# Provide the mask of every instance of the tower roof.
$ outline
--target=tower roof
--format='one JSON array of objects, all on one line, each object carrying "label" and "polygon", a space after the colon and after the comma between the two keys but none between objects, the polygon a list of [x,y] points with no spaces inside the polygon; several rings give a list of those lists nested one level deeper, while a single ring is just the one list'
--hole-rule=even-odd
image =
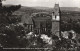
[{"label": "tower roof", "polygon": [[55,4],[54,8],[55,7],[59,7],[59,4]]}]

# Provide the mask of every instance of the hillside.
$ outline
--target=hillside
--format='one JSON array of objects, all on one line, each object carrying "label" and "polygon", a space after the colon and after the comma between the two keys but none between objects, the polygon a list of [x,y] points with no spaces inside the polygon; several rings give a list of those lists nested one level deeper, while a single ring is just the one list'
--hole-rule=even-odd
[{"label": "hillside", "polygon": [[[19,8],[19,11],[23,11],[22,12],[26,10],[30,10],[33,11],[31,10],[40,11],[53,11],[54,6],[53,8],[47,7],[42,7],[38,6],[36,7],[32,7],[22,6],[20,10]],[[80,8],[76,7],[60,7],[60,10],[63,11],[76,11],[80,12]],[[8,7],[13,6],[11,5],[2,5]]]},{"label": "hillside", "polygon": [[[22,6],[19,10],[14,13],[19,12],[19,13],[23,12],[30,15],[33,13],[42,12],[47,12],[52,13],[54,9],[53,8],[43,7],[26,7]],[[80,8],[74,7],[60,7],[60,10],[63,12],[68,12],[79,13],[80,12]]]},{"label": "hillside", "polygon": [[[31,15],[33,13],[43,12],[47,12],[51,14],[53,10],[53,8],[41,7],[26,7],[22,6],[18,11],[14,12],[16,14],[23,15],[21,16],[26,15],[27,20]],[[80,19],[80,10],[79,12],[80,9],[76,7],[62,7],[60,8],[61,10],[61,15],[62,19],[61,17],[62,20],[66,20],[70,18],[78,20],[76,19]]]},{"label": "hillside", "polygon": [[[80,12],[80,8],[76,7],[60,7],[60,10],[63,11],[75,11]],[[32,7],[35,9],[44,10],[49,11],[53,11],[54,8],[44,7]]]},{"label": "hillside", "polygon": [[40,12],[46,12],[46,10],[38,9],[33,8],[35,7],[24,7],[22,6],[18,11],[27,13],[28,14]]},{"label": "hillside", "polygon": [[[54,9],[53,8],[43,7],[32,7],[22,6],[21,8],[13,13],[15,15],[21,15],[22,17],[26,17],[27,20],[31,15],[33,13],[43,12],[47,12],[51,14],[52,13]],[[61,16],[62,18],[60,19],[65,20],[66,20],[70,18],[75,19],[80,19],[80,8],[74,7],[60,7],[61,12]],[[3,5],[7,7],[12,6],[10,5]],[[25,15],[27,16],[24,16]]]},{"label": "hillside", "polygon": [[80,8],[76,7],[61,7],[59,8],[63,11],[75,11],[80,12]]}]

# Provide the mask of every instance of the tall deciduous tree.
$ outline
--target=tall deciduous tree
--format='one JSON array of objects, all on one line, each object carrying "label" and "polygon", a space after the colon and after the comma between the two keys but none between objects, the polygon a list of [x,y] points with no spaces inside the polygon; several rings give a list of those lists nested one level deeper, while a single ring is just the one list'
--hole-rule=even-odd
[{"label": "tall deciduous tree", "polygon": [[[21,32],[23,27],[22,26],[20,30],[19,29],[17,29],[18,27],[20,28],[19,26],[16,25],[16,26],[14,26],[15,24],[14,25],[10,26],[10,23],[14,23],[12,22],[13,21],[11,17],[13,12],[17,11],[21,7],[21,5],[13,5],[9,7],[6,7],[6,6],[2,6],[2,2],[3,0],[0,0],[0,44],[2,45],[0,47],[4,46],[4,47],[17,47],[18,44],[18,39],[17,39],[18,33],[20,33],[20,35],[23,33]],[[15,20],[17,19],[14,17]],[[16,31],[19,30],[20,32]],[[15,22],[16,22],[16,21]],[[17,29],[17,30],[16,30]]]}]

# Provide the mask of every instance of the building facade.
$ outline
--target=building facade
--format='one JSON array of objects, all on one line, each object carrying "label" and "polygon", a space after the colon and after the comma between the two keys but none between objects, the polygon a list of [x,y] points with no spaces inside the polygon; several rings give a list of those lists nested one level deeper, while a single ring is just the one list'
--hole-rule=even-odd
[{"label": "building facade", "polygon": [[51,19],[52,19],[50,15],[46,13],[40,12],[42,13],[37,13],[35,17],[34,15],[32,18],[34,26],[34,30],[36,34],[45,34],[49,32],[50,32],[52,26],[51,23]]},{"label": "building facade", "polygon": [[[23,20],[23,22],[26,23],[26,29],[30,29],[30,30],[35,32],[37,34],[51,34],[59,36],[60,32],[60,11],[59,4],[55,4],[54,9],[54,11],[53,11],[51,16],[50,14],[46,12],[34,13],[31,15],[30,20],[28,17],[28,20],[24,20],[26,19],[24,15]],[[30,23],[29,24],[29,22],[30,22]],[[32,23],[31,24],[31,22],[32,22]]]}]

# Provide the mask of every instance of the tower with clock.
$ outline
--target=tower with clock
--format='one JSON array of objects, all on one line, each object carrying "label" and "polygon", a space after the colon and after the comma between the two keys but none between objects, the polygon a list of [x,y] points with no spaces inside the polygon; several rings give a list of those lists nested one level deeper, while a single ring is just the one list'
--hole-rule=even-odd
[{"label": "tower with clock", "polygon": [[59,4],[55,4],[53,13],[52,14],[52,34],[59,36],[60,30],[60,11]]}]

